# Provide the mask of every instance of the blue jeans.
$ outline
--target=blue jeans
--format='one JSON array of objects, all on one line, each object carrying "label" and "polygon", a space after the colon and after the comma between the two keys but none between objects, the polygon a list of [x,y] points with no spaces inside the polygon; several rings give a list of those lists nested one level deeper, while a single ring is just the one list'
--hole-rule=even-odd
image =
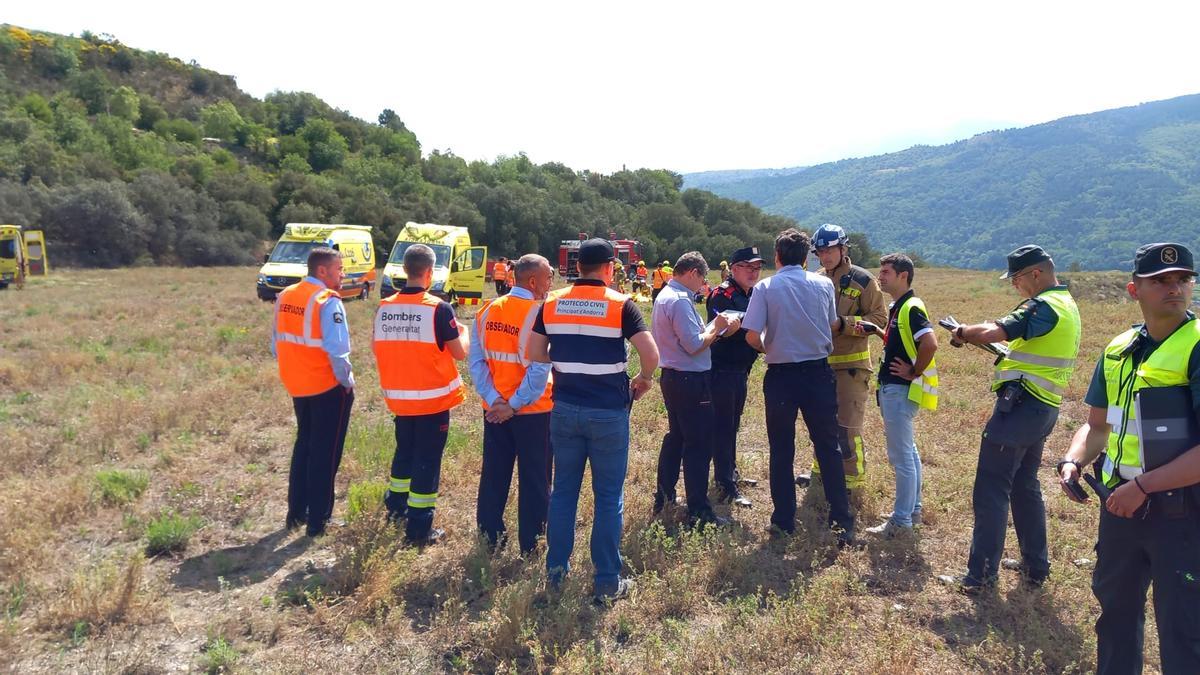
[{"label": "blue jeans", "polygon": [[882,384],[879,390],[879,401],[885,428],[887,455],[895,473],[896,489],[893,511],[891,519],[894,524],[904,527],[911,527],[914,512],[921,513],[922,464],[914,439],[914,421],[919,409],[918,404],[908,398],[909,385],[893,384]]},{"label": "blue jeans", "polygon": [[575,523],[585,464],[591,463],[594,515],[591,539],[591,555],[595,573],[594,581],[597,592],[609,592],[616,589],[622,564],[619,548],[623,524],[623,490],[628,462],[629,432],[629,411],[625,409],[599,409],[556,401],[550,418],[550,434],[554,460],[554,476],[548,512],[547,535],[547,569],[550,580],[557,584],[567,572],[575,540]]}]

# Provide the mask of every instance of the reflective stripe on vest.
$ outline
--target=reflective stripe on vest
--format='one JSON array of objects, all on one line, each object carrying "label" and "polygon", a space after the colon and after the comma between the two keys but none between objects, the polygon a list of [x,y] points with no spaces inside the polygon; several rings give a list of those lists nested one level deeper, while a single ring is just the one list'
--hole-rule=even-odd
[{"label": "reflective stripe on vest", "polygon": [[461,377],[457,377],[449,384],[440,388],[418,390],[406,389],[383,389],[384,398],[391,400],[398,400],[421,401],[442,397],[462,387],[462,382]]},{"label": "reflective stripe on vest", "polygon": [[390,411],[397,416],[425,415],[446,411],[464,402],[465,394],[455,361],[448,351],[437,346],[435,320],[440,300],[427,292],[414,294],[397,293],[381,302],[376,312],[373,345],[380,376],[380,386]]},{"label": "reflective stripe on vest", "polygon": [[998,390],[1005,382],[1020,381],[1023,387],[1039,400],[1056,407],[1060,406],[1073,372],[1081,336],[1081,322],[1076,304],[1068,290],[1060,288],[1051,288],[1037,295],[1037,299],[1046,303],[1056,314],[1057,320],[1053,329],[1045,335],[1029,339],[1017,338],[1009,342],[1010,353],[996,366],[993,378],[992,391]]},{"label": "reflective stripe on vest", "polygon": [[622,330],[620,326],[612,327],[578,324],[560,324],[547,324],[545,327],[547,335],[581,335],[605,338],[622,338]]},{"label": "reflective stripe on vest", "polygon": [[1101,472],[1103,481],[1110,487],[1115,486],[1120,478],[1131,480],[1142,472],[1138,422],[1134,403],[1137,391],[1145,388],[1183,386],[1188,384],[1188,366],[1192,352],[1200,342],[1200,322],[1193,318],[1183,324],[1161,344],[1134,370],[1133,354],[1125,353],[1128,346],[1138,333],[1138,329],[1131,329],[1116,337],[1105,349],[1103,364],[1108,406],[1106,421],[1111,427]]},{"label": "reflective stripe on vest", "polygon": [[[922,408],[933,410],[937,409],[938,397],[938,376],[936,364],[936,359],[931,359],[922,375],[914,379],[909,386],[908,398]],[[909,316],[912,308],[916,307],[928,316],[925,306],[921,300],[912,294],[899,309],[896,316],[896,326],[901,339],[904,350],[909,359],[915,364],[917,357],[917,347],[909,320]]]},{"label": "reflective stripe on vest", "polygon": [[322,334],[319,315],[324,303],[337,296],[334,292],[321,286],[303,280],[280,291],[275,304],[273,321],[278,365],[281,380],[291,396],[299,398],[316,395],[328,391],[338,384],[328,355],[322,348]]}]

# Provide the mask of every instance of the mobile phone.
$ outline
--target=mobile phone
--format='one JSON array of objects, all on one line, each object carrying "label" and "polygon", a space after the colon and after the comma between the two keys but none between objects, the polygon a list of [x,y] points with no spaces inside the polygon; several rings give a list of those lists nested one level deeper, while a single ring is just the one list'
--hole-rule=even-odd
[{"label": "mobile phone", "polygon": [[1088,500],[1088,494],[1079,483],[1077,479],[1064,483],[1068,491],[1071,495],[1080,500]]},{"label": "mobile phone", "polygon": [[864,332],[868,334],[876,333],[881,332],[878,326],[872,322],[864,321],[859,321],[858,325],[862,326]]}]

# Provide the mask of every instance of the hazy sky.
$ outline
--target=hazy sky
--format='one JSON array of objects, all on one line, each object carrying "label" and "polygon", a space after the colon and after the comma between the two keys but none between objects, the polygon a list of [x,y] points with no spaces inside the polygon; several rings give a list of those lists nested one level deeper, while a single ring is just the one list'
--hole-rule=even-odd
[{"label": "hazy sky", "polygon": [[560,161],[574,168],[601,171],[647,166],[682,171],[805,165],[896,150],[917,143],[943,143],[989,129],[1029,125],[1069,115],[1200,92],[1199,3],[1131,2],[788,2],[533,2],[257,3],[250,0],[181,4],[59,1],[6,3],[0,21],[61,33],[108,32],[130,46],[163,52],[236,77],[241,87],[258,98],[275,89],[309,91],[363,119],[374,120],[382,108],[393,108],[421,140],[424,151],[449,149],[470,160],[525,151],[535,162]]}]

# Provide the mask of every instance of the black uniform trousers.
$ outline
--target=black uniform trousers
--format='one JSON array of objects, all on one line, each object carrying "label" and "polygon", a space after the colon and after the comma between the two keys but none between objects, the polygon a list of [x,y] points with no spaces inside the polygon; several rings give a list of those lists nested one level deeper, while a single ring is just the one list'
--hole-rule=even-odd
[{"label": "black uniform trousers", "polygon": [[711,372],[712,399],[714,418],[714,444],[713,453],[714,483],[731,493],[736,491],[736,449],[738,433],[747,395],[747,383],[750,369],[723,370],[714,368]]},{"label": "black uniform trousers", "polygon": [[435,510],[442,458],[448,435],[450,412],[446,411],[424,415],[394,416],[396,447],[391,470],[391,478],[407,483],[407,489],[390,488],[385,500],[390,516],[394,519],[407,517],[406,536],[412,539],[423,539],[430,534]]},{"label": "black uniform trousers", "polygon": [[1058,408],[1045,404],[1023,391],[1010,411],[1004,412],[1000,397],[982,438],[972,496],[974,523],[966,583],[973,585],[989,585],[996,581],[1003,555],[1010,508],[1022,558],[1023,573],[1034,582],[1044,581],[1050,570],[1047,542],[1045,509],[1038,477],[1046,437],[1051,433],[1058,417]]},{"label": "black uniform trousers", "polygon": [[549,500],[552,457],[549,435],[550,412],[523,415],[515,415],[505,422],[496,424],[484,421],[483,452],[476,516],[477,524],[493,548],[500,543],[506,530],[503,520],[515,462],[518,476],[518,536],[521,553],[529,553],[535,550],[538,537],[545,533]]},{"label": "black uniform trousers", "polygon": [[850,510],[849,499],[838,438],[837,401],[834,374],[825,359],[810,361],[769,365],[763,382],[768,439],[770,451],[769,478],[773,507],[771,523],[788,533],[795,532],[796,490],[794,471],[796,421],[798,412],[802,415],[812,441],[826,497],[830,507],[829,522],[852,534],[854,527],[854,518]]},{"label": "black uniform trousers", "polygon": [[324,523],[332,516],[334,493],[334,482],[340,463],[354,395],[339,384],[327,391],[313,396],[292,398],[297,422],[297,434],[293,449],[289,474],[287,521],[305,521],[313,527]]},{"label": "black uniform trousers", "polygon": [[[1093,572],[1092,588],[1102,610],[1095,626],[1098,640],[1098,675],[1142,673],[1146,591],[1152,582],[1154,588],[1154,608],[1158,632],[1162,673],[1166,675],[1200,673],[1200,510],[1197,501],[1185,491],[1175,491],[1168,497],[1158,493],[1152,496],[1148,507],[1129,518],[1116,517],[1101,505],[1096,567]],[[1176,499],[1176,509],[1165,508],[1171,499]]]},{"label": "black uniform trousers", "polygon": [[691,516],[708,516],[713,510],[708,498],[708,470],[713,451],[713,410],[710,373],[680,371],[664,367],[659,381],[668,417],[668,432],[662,440],[657,470],[657,495],[674,498],[682,462],[688,510]]}]

